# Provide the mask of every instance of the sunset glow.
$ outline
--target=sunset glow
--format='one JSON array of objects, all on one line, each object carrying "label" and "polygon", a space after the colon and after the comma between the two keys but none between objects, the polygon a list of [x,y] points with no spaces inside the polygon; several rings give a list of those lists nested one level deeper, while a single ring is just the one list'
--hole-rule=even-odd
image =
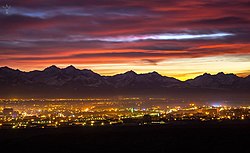
[{"label": "sunset glow", "polygon": [[246,76],[250,74],[250,21],[249,2],[245,0],[233,1],[211,1],[213,2],[196,0],[186,1],[161,1],[149,0],[144,2],[140,1],[83,1],[77,0],[73,1],[39,1],[11,1],[11,7],[6,15],[5,9],[0,11],[0,66],[6,66],[24,71],[41,70],[49,66],[54,65],[63,68],[72,65],[80,69],[90,69],[102,75],[112,75],[126,72],[132,70],[138,73],[146,73],[154,71],[166,76],[174,77],[181,80],[186,80],[206,72],[207,73],[215,74],[219,72],[234,73],[240,76]]}]

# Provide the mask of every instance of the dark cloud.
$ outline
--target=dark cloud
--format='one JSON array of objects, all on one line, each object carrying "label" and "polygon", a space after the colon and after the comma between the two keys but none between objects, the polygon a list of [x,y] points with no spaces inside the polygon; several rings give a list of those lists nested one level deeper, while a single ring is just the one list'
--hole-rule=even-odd
[{"label": "dark cloud", "polygon": [[236,0],[238,1],[232,0],[217,0],[213,1],[208,1],[201,4],[202,7],[209,8],[230,8],[228,9],[237,8],[250,8],[250,2],[247,0]]},{"label": "dark cloud", "polygon": [[157,65],[158,62],[163,61],[161,60],[146,59],[142,59],[141,62],[142,64],[151,65]]},{"label": "dark cloud", "polygon": [[153,46],[153,45],[151,46],[140,46],[132,48],[130,49],[137,49],[148,50],[163,51],[177,51],[175,50],[179,51],[186,50],[190,47],[186,46],[182,46],[170,45],[157,45]]},{"label": "dark cloud", "polygon": [[240,17],[229,16],[229,17],[214,18],[212,19],[206,19],[194,21],[191,21],[191,23],[196,24],[202,24],[215,25],[236,24],[250,24],[250,21],[244,18]]}]

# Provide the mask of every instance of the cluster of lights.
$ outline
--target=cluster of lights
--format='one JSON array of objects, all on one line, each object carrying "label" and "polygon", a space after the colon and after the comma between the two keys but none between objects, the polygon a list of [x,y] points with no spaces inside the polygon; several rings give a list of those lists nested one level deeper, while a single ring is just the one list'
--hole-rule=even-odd
[{"label": "cluster of lights", "polygon": [[[198,106],[193,103],[183,107],[179,106],[161,106],[153,105],[149,107],[143,107],[144,101],[138,98],[126,98],[108,102],[107,98],[103,100],[99,99],[93,102],[89,99],[84,101],[77,101],[75,98],[73,101],[65,99],[57,100],[53,99],[48,102],[43,100],[27,100],[29,101],[15,99],[9,100],[0,100],[1,103],[0,108],[0,127],[4,127],[8,126],[14,128],[20,128],[37,127],[41,128],[50,127],[75,126],[98,126],[122,124],[164,124],[171,121],[196,120],[204,121],[213,120],[244,120],[250,118],[250,107],[232,107],[219,105],[205,106],[207,105]],[[135,107],[123,106],[132,103]],[[155,100],[150,97],[151,102]],[[7,108],[8,105],[14,108]]]}]

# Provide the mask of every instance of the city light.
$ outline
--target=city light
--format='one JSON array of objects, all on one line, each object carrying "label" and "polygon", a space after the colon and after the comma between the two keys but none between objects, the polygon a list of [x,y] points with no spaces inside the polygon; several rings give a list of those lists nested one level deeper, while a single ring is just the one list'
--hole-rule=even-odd
[{"label": "city light", "polygon": [[[128,125],[144,125],[167,124],[178,121],[196,121],[205,122],[207,121],[246,120],[250,119],[250,106],[241,106],[235,107],[212,103],[211,105],[197,104],[193,102],[189,104],[169,106],[166,98],[157,99],[153,98],[121,98],[117,99],[0,99],[0,128],[10,128],[14,129],[23,128],[55,128],[77,126],[105,126]],[[162,103],[166,103],[163,106]]]}]

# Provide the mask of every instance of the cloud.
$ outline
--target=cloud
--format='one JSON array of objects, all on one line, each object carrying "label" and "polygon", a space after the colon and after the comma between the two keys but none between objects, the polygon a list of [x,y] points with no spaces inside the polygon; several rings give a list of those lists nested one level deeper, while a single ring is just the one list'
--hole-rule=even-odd
[{"label": "cloud", "polygon": [[141,63],[147,65],[158,65],[156,64],[162,60],[157,59],[159,60],[145,59],[143,59],[140,61],[139,62],[140,65]]},{"label": "cloud", "polygon": [[191,23],[196,24],[201,24],[205,25],[203,24],[212,25],[219,25],[232,24],[236,25],[234,24],[239,24],[243,25],[246,24],[250,24],[250,20],[244,19],[246,18],[232,16],[228,16],[228,17],[215,18],[209,19],[204,19],[191,21]]},{"label": "cloud", "polygon": [[[112,42],[129,42],[145,40],[177,40],[194,39],[211,39],[222,38],[228,36],[232,36],[235,34],[229,33],[222,33],[204,34],[199,34],[193,35],[195,34],[188,34],[184,33],[176,34],[167,33],[163,34],[146,35],[130,36],[125,36],[115,37],[97,38],[83,38],[83,40],[94,40]],[[79,39],[81,39],[80,37]]]},{"label": "cloud", "polygon": [[[247,57],[243,59],[249,59],[248,55],[250,54],[249,44],[250,40],[250,12],[249,14],[250,4],[248,0],[217,0],[211,1],[189,0],[178,1],[174,0],[149,0],[145,1],[109,0],[74,0],[70,1],[66,0],[27,0],[25,1],[10,1],[11,8],[7,16],[3,10],[0,14],[0,66],[10,65],[32,69],[43,64],[84,64],[88,63],[95,64],[107,64],[120,63],[127,64],[134,63],[148,67],[153,66],[158,67],[160,62],[166,60],[189,58],[192,59],[200,57],[214,57],[231,55],[236,57],[243,56]],[[175,64],[177,68],[181,64]]]}]

